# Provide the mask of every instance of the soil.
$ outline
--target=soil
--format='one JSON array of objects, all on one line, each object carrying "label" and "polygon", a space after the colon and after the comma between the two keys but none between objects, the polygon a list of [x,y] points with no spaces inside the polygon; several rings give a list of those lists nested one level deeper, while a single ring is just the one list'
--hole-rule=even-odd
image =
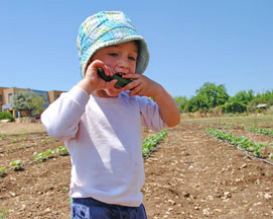
[{"label": "soil", "polygon": [[[248,158],[245,153],[231,146],[212,137],[206,133],[206,126],[198,124],[181,122],[179,126],[168,129],[168,137],[159,145],[160,149],[145,161],[146,182],[143,188],[144,202],[149,219],[164,218],[203,219],[207,218],[220,219],[273,219],[273,166],[258,160]],[[39,128],[39,133],[18,134],[14,135],[4,130],[0,123],[0,132],[2,136],[0,143],[0,167],[7,167],[7,176],[0,178],[0,215],[4,213],[5,208],[8,212],[4,218],[13,219],[24,219],[28,218],[37,219],[61,219],[70,218],[70,201],[68,195],[70,176],[70,156],[62,156],[55,154],[45,162],[37,163],[33,161],[33,152],[43,152],[49,149],[54,150],[63,143],[51,138]],[[243,135],[261,142],[272,142],[272,138],[251,133],[241,129],[235,129],[231,131],[237,135]],[[9,167],[9,163],[20,158],[23,170],[15,171]],[[143,138],[152,135],[147,131],[143,131]]]}]

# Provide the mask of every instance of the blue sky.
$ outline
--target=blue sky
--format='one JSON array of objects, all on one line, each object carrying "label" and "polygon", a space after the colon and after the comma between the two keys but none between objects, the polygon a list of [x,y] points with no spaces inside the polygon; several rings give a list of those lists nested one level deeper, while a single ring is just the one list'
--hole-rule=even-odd
[{"label": "blue sky", "polygon": [[137,0],[133,1],[115,0],[101,0],[97,1],[85,0],[44,0],[10,0],[1,2],[0,13],[0,86],[8,87],[29,88],[43,90],[62,90],[67,91],[81,80],[76,45],[76,39],[79,26],[85,18],[99,11],[106,10],[122,10],[129,16],[139,32],[147,41],[151,59],[145,74],[165,87],[172,96],[185,96],[189,98],[195,95],[195,91],[206,82],[212,82],[217,85],[224,84],[227,89],[228,94],[232,96],[242,90],[254,89],[255,93],[273,89],[273,0],[180,0],[158,1]]}]

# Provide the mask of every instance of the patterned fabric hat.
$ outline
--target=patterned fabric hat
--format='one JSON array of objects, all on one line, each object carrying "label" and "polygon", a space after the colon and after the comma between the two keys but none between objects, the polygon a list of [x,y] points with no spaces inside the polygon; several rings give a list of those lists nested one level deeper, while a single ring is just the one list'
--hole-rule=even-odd
[{"label": "patterned fabric hat", "polygon": [[96,14],[92,16],[87,18],[81,25],[79,29],[79,33],[77,39],[77,44],[80,62],[81,73],[82,77],[84,77],[86,66],[89,60],[96,51],[101,48],[122,43],[137,40],[139,45],[138,52],[138,56],[136,66],[136,73],[143,74],[148,64],[149,60],[149,55],[147,45],[145,41],[142,36],[138,35],[135,28],[132,24],[130,18],[126,16],[123,12],[115,11],[104,11]]}]

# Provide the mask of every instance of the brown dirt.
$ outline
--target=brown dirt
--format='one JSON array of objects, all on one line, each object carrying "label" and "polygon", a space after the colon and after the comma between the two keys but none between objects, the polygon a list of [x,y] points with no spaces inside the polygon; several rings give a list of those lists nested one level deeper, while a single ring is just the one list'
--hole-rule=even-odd
[{"label": "brown dirt", "polygon": [[[149,159],[145,160],[146,182],[143,188],[145,206],[149,219],[164,218],[202,219],[206,218],[229,219],[273,219],[273,166],[260,161],[247,158],[243,152],[231,147],[227,143],[218,141],[207,134],[205,126],[183,122],[178,126],[168,130],[168,136],[160,145],[161,149],[152,155]],[[35,219],[58,218],[62,219],[69,218],[70,213],[68,192],[70,176],[70,156],[59,156],[55,154],[51,159],[38,164],[33,161],[33,152],[43,152],[49,149],[55,149],[64,143],[52,139],[44,133],[31,133],[33,134],[15,135],[7,134],[5,140],[0,140],[0,167],[9,167],[10,162],[20,158],[22,161],[24,170],[16,172],[9,168],[6,176],[0,179],[0,216],[4,209],[8,210],[7,219],[23,219],[30,218]],[[239,135],[246,134],[264,142],[272,142],[271,138],[264,136],[257,136],[243,130],[237,130]],[[144,132],[144,137],[151,134]],[[3,132],[0,125],[0,134]]]}]

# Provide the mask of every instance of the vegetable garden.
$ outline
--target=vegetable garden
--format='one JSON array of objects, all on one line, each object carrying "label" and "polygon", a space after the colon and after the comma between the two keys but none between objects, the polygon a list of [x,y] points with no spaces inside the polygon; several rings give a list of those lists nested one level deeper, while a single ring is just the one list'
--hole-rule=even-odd
[{"label": "vegetable garden", "polygon": [[[238,218],[242,219],[273,218],[273,119],[269,116],[254,116],[250,117],[228,117],[193,119],[184,119],[179,126],[155,133],[143,129],[143,153],[146,175],[146,182],[143,188],[144,202],[149,218],[215,218],[229,219]],[[11,128],[0,125],[0,218],[18,219],[23,218],[34,218],[38,219],[53,218],[69,218],[69,210],[70,200],[68,196],[70,175],[70,157],[63,143],[51,138],[43,131],[32,131],[26,128],[11,132]],[[8,124],[12,127],[18,124]]]}]

